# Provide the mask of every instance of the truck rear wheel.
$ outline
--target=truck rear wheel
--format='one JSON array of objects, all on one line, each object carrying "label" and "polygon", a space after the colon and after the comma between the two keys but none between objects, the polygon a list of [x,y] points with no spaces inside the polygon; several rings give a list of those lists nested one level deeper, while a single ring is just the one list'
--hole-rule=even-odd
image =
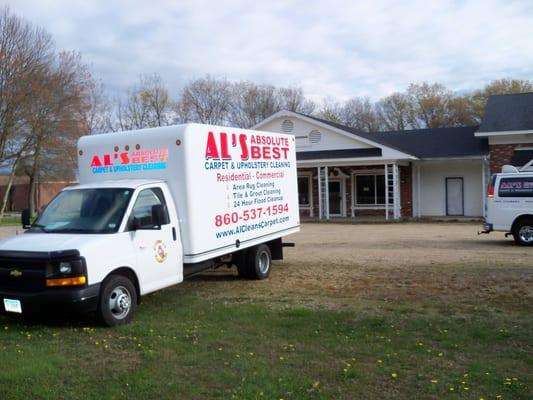
[{"label": "truck rear wheel", "polygon": [[137,307],[137,295],[135,287],[130,279],[122,275],[112,275],[104,281],[101,289],[98,310],[99,317],[106,326],[113,326],[127,324],[132,320]]},{"label": "truck rear wheel", "polygon": [[272,257],[270,249],[267,245],[261,244],[250,249],[248,253],[247,268],[247,277],[251,279],[261,280],[266,279],[269,275],[271,270],[272,262]]},{"label": "truck rear wheel", "polygon": [[525,246],[533,246],[533,219],[525,219],[517,222],[514,226],[512,232],[515,242],[520,245]]}]

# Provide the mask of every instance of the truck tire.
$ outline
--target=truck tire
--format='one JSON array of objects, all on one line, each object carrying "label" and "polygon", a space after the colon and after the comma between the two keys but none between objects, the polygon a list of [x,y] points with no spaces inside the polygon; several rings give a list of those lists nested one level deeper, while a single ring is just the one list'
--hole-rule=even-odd
[{"label": "truck tire", "polygon": [[267,245],[261,244],[250,249],[248,253],[247,272],[248,278],[258,280],[266,279],[269,275],[271,270],[272,262],[272,257],[270,249]]},{"label": "truck tire", "polygon": [[524,219],[516,222],[513,227],[512,233],[515,241],[518,245],[527,246],[533,246],[533,219]]},{"label": "truck tire", "polygon": [[137,306],[137,295],[135,287],[131,280],[122,275],[110,275],[104,282],[101,289],[98,310],[98,314],[101,320],[105,325],[110,326],[124,325],[131,321],[135,313]]}]

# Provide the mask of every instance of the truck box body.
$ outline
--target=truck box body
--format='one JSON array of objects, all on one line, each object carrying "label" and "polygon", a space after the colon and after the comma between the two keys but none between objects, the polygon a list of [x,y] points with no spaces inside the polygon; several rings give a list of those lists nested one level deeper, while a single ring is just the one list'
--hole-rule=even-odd
[{"label": "truck box body", "polygon": [[175,126],[81,137],[78,146],[80,184],[92,184],[125,179],[154,179],[166,181],[177,209],[185,263],[196,263],[274,239],[298,231],[299,219],[294,136],[199,124],[188,124]]}]

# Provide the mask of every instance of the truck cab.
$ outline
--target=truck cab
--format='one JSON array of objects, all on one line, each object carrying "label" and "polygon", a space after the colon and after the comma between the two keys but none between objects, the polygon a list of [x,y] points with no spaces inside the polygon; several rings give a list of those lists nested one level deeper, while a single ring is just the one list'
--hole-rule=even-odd
[{"label": "truck cab", "polygon": [[[13,237],[0,243],[0,270],[2,274],[0,294],[15,312],[22,312],[22,305],[29,310],[38,308],[45,302],[87,311],[101,310],[109,325],[131,315],[130,309],[138,303],[141,295],[181,282],[183,278],[182,247],[177,226],[177,212],[173,204],[168,187],[163,181],[125,180],[68,187],[55,197],[25,234]],[[109,291],[104,304],[99,304],[100,291]],[[33,268],[26,268],[30,260]]]}]

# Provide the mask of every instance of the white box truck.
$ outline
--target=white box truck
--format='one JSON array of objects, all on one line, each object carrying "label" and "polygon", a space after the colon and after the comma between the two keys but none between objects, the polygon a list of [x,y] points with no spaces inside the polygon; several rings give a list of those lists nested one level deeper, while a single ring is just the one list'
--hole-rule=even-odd
[{"label": "white box truck", "polygon": [[28,211],[22,214],[23,223],[28,231],[0,242],[0,297],[4,313],[23,313],[44,307],[68,306],[81,311],[95,311],[104,323],[110,326],[127,323],[131,320],[142,295],[182,282],[184,278],[213,267],[236,265],[241,276],[253,279],[263,279],[269,276],[272,260],[283,259],[282,236],[299,231],[299,217],[294,136],[216,126],[187,124],[182,125],[82,137],[78,143],[79,185],[64,188],[30,226]]}]

